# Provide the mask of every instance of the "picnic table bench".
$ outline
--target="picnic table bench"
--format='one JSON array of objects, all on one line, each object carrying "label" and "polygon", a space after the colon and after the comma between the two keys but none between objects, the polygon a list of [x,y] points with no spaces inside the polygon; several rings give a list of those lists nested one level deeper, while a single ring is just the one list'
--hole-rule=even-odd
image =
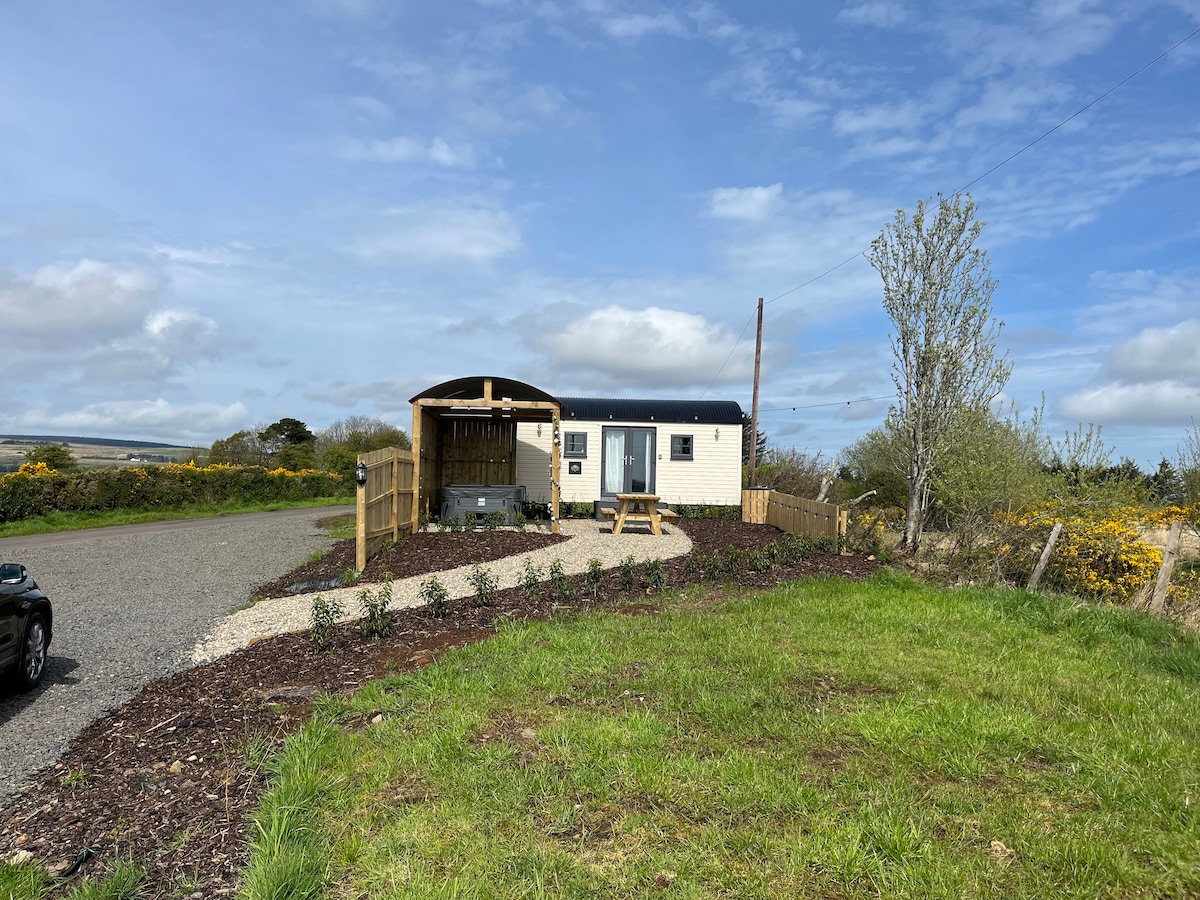
[{"label": "picnic table bench", "polygon": [[628,522],[646,523],[654,535],[662,536],[661,521],[677,518],[677,513],[669,510],[656,508],[661,497],[651,494],[637,493],[615,495],[619,506],[615,508],[602,508],[601,513],[605,518],[613,520],[613,535],[620,535],[624,527]]}]

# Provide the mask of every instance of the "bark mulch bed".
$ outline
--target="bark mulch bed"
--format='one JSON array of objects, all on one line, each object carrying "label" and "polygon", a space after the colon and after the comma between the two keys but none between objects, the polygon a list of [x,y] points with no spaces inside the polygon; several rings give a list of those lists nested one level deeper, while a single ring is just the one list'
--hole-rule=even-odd
[{"label": "bark mulch bed", "polygon": [[[0,815],[0,861],[24,851],[56,873],[65,870],[91,848],[90,859],[79,868],[84,874],[99,872],[115,853],[146,868],[145,897],[218,897],[233,894],[246,856],[248,816],[266,785],[263,758],[308,717],[315,694],[352,691],[371,679],[431,664],[441,653],[490,636],[498,619],[542,619],[559,610],[603,607],[623,600],[617,571],[608,572],[595,593],[576,578],[574,599],[552,598],[549,584],[534,601],[515,588],[499,593],[494,607],[473,607],[468,599],[450,602],[447,618],[437,620],[422,608],[392,611],[392,634],[376,643],[363,639],[354,623],[339,627],[331,649],[316,653],[305,635],[290,634],[264,640],[219,660],[152,682],[122,708],[94,722],[72,742],[57,764],[37,774]],[[482,532],[430,535],[454,551],[412,554],[414,538],[404,541],[390,554],[393,575],[414,575],[492,558],[500,533],[522,539],[513,553],[531,549],[527,539],[546,535]],[[772,544],[782,536],[775,528],[736,521],[680,521],[695,545],[693,555],[709,556],[716,550],[749,550]],[[792,566],[742,575],[736,582],[752,588],[819,574],[863,579],[879,566],[873,559],[819,553]],[[686,557],[665,564],[668,586],[685,584]],[[647,612],[645,585],[634,590],[633,612]],[[278,582],[298,580],[294,572]]]},{"label": "bark mulch bed", "polygon": [[[382,581],[388,574],[397,579],[455,568],[468,563],[483,563],[536,550],[566,540],[564,535],[536,532],[483,531],[479,532],[420,532],[383,550],[369,561],[361,577],[366,582]],[[257,588],[251,594],[260,598],[277,598],[312,590],[306,583],[334,581],[356,567],[356,548],[354,539],[336,541],[330,550],[318,559],[302,565],[283,576]]]}]

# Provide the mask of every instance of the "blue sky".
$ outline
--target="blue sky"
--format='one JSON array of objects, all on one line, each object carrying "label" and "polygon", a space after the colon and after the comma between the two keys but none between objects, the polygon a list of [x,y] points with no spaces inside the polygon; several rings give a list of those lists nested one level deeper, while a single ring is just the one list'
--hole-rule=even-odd
[{"label": "blue sky", "polygon": [[[495,0],[393,3],[364,0],[110,4],[14,1],[0,7],[0,315],[9,350],[0,357],[0,431],[86,434],[204,444],[256,423],[294,415],[316,429],[351,414],[376,415],[409,428],[411,395],[443,380],[477,373],[514,377],[561,395],[735,399],[750,410],[755,299],[767,297],[761,423],[773,444],[833,454],[883,420],[888,401],[854,402],[894,393],[879,275],[860,257],[799,291],[792,289],[867,247],[896,209],[967,184],[1199,27],[1200,1],[928,3],[870,0],[823,4]],[[997,288],[993,301],[1015,369],[1005,395],[1027,410],[1044,396],[1052,434],[1095,421],[1116,450],[1148,466],[1175,452],[1200,405],[1200,37],[1195,38],[974,187]]]}]

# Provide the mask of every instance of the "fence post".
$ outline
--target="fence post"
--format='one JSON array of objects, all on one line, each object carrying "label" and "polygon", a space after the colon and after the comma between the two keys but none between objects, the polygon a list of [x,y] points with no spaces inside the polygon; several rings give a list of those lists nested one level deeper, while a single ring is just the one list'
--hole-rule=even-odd
[{"label": "fence post", "polygon": [[397,447],[391,447],[391,482],[392,510],[391,515],[392,539],[394,543],[399,541],[399,479],[398,474],[399,464],[398,451]]},{"label": "fence post", "polygon": [[355,568],[357,572],[361,572],[366,568],[367,560],[367,550],[366,491],[366,484],[356,484],[356,561]]},{"label": "fence post", "polygon": [[1177,555],[1183,521],[1176,519],[1171,526],[1166,547],[1164,551],[1162,565],[1159,572],[1149,609],[1152,614],[1159,615],[1163,610],[1171,576]]},{"label": "fence post", "polygon": [[1053,548],[1063,529],[1063,523],[1056,522],[1051,532],[1037,564],[1027,583],[1027,590],[1031,591],[1036,590],[1049,561]]}]

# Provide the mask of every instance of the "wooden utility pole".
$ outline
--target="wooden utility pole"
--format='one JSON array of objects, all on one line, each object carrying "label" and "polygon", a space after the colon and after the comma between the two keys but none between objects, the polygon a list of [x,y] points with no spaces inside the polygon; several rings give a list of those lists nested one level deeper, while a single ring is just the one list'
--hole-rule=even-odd
[{"label": "wooden utility pole", "polygon": [[756,480],[757,444],[758,433],[757,429],[759,402],[759,389],[761,354],[763,313],[764,299],[760,297],[758,301],[756,345],[753,384],[748,486],[752,488],[757,486]]}]

